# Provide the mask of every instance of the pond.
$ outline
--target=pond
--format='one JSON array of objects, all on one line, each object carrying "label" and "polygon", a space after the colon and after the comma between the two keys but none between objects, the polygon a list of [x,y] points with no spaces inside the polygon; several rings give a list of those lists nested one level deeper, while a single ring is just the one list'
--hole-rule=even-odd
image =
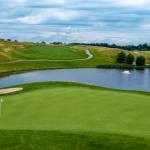
[{"label": "pond", "polygon": [[84,83],[94,85],[100,86],[117,89],[131,90],[148,91],[150,92],[150,69],[136,70],[137,69],[129,70],[130,74],[124,74],[123,72],[128,70],[122,69],[107,69],[87,68],[81,68],[79,69],[67,69],[47,70],[41,70],[26,72],[17,74],[13,74],[6,76],[0,77],[0,87],[2,87],[19,84],[35,82],[50,81],[71,81]]}]

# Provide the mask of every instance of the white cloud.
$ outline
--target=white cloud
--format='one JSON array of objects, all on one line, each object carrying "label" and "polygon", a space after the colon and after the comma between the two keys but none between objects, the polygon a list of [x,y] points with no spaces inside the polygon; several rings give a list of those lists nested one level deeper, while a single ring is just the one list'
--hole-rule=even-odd
[{"label": "white cloud", "polygon": [[[147,4],[149,1],[150,0],[125,0],[119,1],[121,0],[116,0],[117,3],[124,5],[128,5],[137,6],[138,5],[139,6]],[[111,0],[113,1],[115,0]]]},{"label": "white cloud", "polygon": [[54,0],[56,1],[48,0],[41,0],[43,1],[39,0],[35,0],[37,1],[31,0],[33,1],[29,0],[26,0],[26,4],[32,6],[36,5],[34,6],[39,6],[48,5],[46,6],[55,5],[59,4],[57,5],[61,4],[65,4],[67,2],[64,0]]},{"label": "white cloud", "polygon": [[28,16],[16,19],[19,21],[23,23],[30,24],[37,24],[42,22],[42,18],[41,20],[42,16],[41,15],[38,15],[34,16]]},{"label": "white cloud", "polygon": [[10,23],[15,21],[12,19],[0,19],[0,22]]},{"label": "white cloud", "polygon": [[[67,42],[92,42],[97,41],[102,42],[102,41],[106,42],[123,43],[121,44],[141,42],[141,35],[143,36],[142,41],[150,41],[150,23],[149,18],[150,0],[99,0],[101,1],[95,0],[57,0],[53,1],[47,0],[13,0],[1,0],[0,11],[0,20],[1,26],[0,30],[1,36],[5,36],[2,38],[17,38],[23,40],[22,34],[24,36],[24,40],[33,40],[37,42],[40,40],[39,43],[42,39],[49,41],[50,38],[51,42],[57,40]],[[13,22],[13,25],[8,24]]]},{"label": "white cloud", "polygon": [[131,5],[143,5],[147,3],[148,2],[150,1],[148,0],[126,0],[121,2],[123,2],[123,3]]}]

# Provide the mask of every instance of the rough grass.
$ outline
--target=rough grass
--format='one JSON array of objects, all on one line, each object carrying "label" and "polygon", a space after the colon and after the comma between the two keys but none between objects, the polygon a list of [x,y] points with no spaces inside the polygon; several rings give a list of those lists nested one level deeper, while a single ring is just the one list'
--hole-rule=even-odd
[{"label": "rough grass", "polygon": [[109,69],[110,68],[123,69],[133,69],[135,67],[133,65],[125,64],[111,64],[109,65],[98,65],[97,68],[105,68]]},{"label": "rough grass", "polygon": [[[77,45],[76,46],[72,46],[72,48],[83,50],[86,49],[94,49],[100,53],[100,59],[102,62],[109,63],[114,63],[116,62],[116,58],[117,54],[121,52],[121,51],[125,52],[126,55],[130,54],[128,53],[132,54],[136,59],[136,57],[142,55],[139,53],[135,53],[131,51],[123,50],[116,48],[101,47],[95,46],[78,45]],[[150,52],[144,52],[141,54],[144,54],[144,56],[146,59],[146,63],[150,63],[149,59],[150,53]],[[146,54],[148,55],[145,55]]]},{"label": "rough grass", "polygon": [[149,98],[150,93],[148,92],[127,91],[105,88],[83,84],[70,82],[42,82],[38,83],[34,83],[12,86],[10,87],[22,86],[24,90],[8,94],[4,94],[1,96],[3,100],[2,107],[2,115],[0,118],[0,148],[3,149],[75,149],[84,149],[121,150],[141,150],[150,149],[150,127],[149,116],[150,112],[149,107],[150,103]]},{"label": "rough grass", "polygon": [[12,61],[13,59],[7,55],[7,52],[15,50],[19,50],[24,49],[24,46],[27,45],[35,45],[35,43],[29,42],[20,42],[10,41],[0,40],[0,62],[6,62],[4,61],[8,62],[6,61]]},{"label": "rough grass", "polygon": [[142,53],[143,55],[147,55],[150,59],[150,51],[140,51],[140,53]]}]

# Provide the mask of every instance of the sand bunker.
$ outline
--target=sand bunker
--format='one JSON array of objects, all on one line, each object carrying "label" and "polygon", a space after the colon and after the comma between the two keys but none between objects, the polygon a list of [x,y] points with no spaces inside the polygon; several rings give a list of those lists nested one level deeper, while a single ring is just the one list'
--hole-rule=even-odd
[{"label": "sand bunker", "polygon": [[13,92],[22,90],[24,88],[19,87],[17,88],[12,88],[2,89],[0,90],[0,94],[3,94]]}]

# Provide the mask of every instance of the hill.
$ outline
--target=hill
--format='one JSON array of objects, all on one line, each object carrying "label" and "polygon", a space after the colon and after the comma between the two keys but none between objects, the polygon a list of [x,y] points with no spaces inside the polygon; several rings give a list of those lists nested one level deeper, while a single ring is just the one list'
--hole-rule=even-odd
[{"label": "hill", "polygon": [[[142,54],[138,53],[140,52],[133,52],[119,49],[115,48],[111,48],[94,46],[87,46],[81,45],[77,46],[73,45],[66,45],[48,44],[28,42],[6,41],[2,39],[0,41],[0,73],[6,72],[21,71],[31,70],[48,69],[69,68],[87,68],[96,67],[99,65],[103,65],[116,64],[116,58],[117,54],[121,51],[123,51],[127,54],[131,53],[133,55],[136,57]],[[89,51],[93,56],[92,58],[87,60],[82,60],[84,59],[88,57],[88,56],[85,51],[85,50],[89,50]],[[142,55],[144,55],[146,59],[146,63],[150,63],[149,57],[148,53],[146,56],[143,51]],[[17,60],[24,60],[22,61],[15,62],[9,63],[4,63],[7,62],[15,61]],[[77,59],[83,59],[81,60],[75,60]],[[55,60],[59,60],[60,61],[55,61]],[[145,66],[148,67],[150,66]]]},{"label": "hill", "polygon": [[7,53],[10,51],[19,50],[25,49],[25,47],[23,46],[36,45],[35,43],[31,42],[24,42],[10,41],[6,41],[2,39],[0,41],[0,61],[3,62],[7,61],[11,61],[12,59],[13,58],[9,57]]}]

